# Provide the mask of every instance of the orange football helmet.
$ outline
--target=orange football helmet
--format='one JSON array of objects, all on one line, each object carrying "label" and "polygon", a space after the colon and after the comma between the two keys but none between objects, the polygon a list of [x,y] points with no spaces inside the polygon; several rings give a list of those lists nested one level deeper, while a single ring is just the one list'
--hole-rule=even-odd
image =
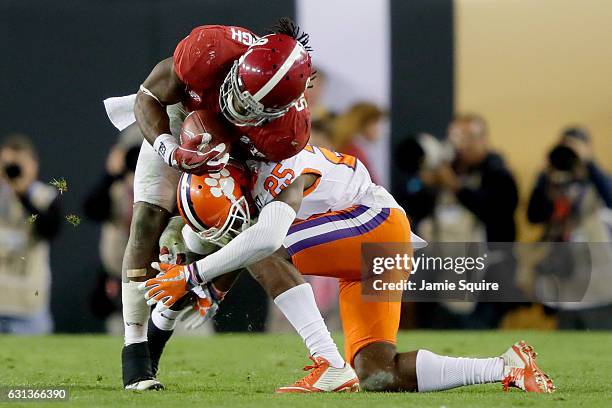
[{"label": "orange football helmet", "polygon": [[177,194],[177,204],[180,212],[187,224],[205,240],[215,243],[225,243],[224,239],[231,239],[251,225],[250,205],[245,195],[244,191],[248,189],[249,181],[248,171],[242,166],[235,162],[230,162],[226,167],[219,171],[199,175],[183,173],[179,182]]}]

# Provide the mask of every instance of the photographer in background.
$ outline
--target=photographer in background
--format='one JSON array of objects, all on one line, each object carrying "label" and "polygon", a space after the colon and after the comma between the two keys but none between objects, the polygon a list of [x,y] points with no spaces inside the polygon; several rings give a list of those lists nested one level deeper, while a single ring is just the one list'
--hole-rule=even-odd
[{"label": "photographer in background", "polygon": [[[456,116],[450,124],[447,142],[441,142],[426,134],[421,134],[400,144],[396,151],[395,161],[406,177],[396,187],[396,197],[415,223],[417,233],[431,243],[449,242],[460,243],[487,243],[489,253],[495,252],[498,263],[488,265],[487,274],[505,288],[508,294],[516,289],[513,281],[515,273],[515,262],[508,245],[497,245],[498,242],[514,242],[516,237],[514,214],[518,203],[518,192],[514,178],[501,156],[491,149],[488,142],[487,125],[480,116],[472,114]],[[444,328],[465,328],[480,329],[497,327],[511,306],[503,303],[492,303],[446,302],[435,307],[416,305],[419,327]],[[450,247],[441,245],[439,250],[452,251]],[[449,252],[443,256],[460,256],[461,254]]]},{"label": "photographer in background", "polygon": [[409,215],[419,221],[417,232],[428,240],[436,242],[514,242],[516,237],[514,215],[518,202],[518,193],[515,179],[500,155],[491,150],[488,143],[487,125],[479,115],[468,114],[455,117],[449,127],[448,143],[441,143],[430,135],[422,134],[411,140],[407,140],[397,147],[395,160],[406,177],[396,188],[398,199]]},{"label": "photographer in background", "polygon": [[572,272],[568,279],[577,276],[588,276],[588,288],[580,302],[560,302],[548,305],[556,314],[558,327],[562,329],[578,329],[583,330],[612,329],[612,291],[610,284],[612,278],[610,245],[612,234],[612,188],[610,179],[593,161],[591,144],[589,136],[585,129],[573,127],[564,131],[558,144],[548,153],[548,165],[539,176],[530,198],[528,209],[528,218],[531,223],[544,223],[544,232],[540,241],[551,242],[579,242],[588,243],[588,252],[580,251],[583,245],[567,245],[559,248],[552,246],[550,255],[541,262],[545,265],[554,265],[553,261],[564,262]]},{"label": "photographer in background", "polygon": [[489,145],[487,123],[479,116],[474,114],[459,115],[450,123],[448,139],[455,149],[456,155],[452,165],[440,168],[437,174],[436,183],[447,191],[451,193],[458,204],[470,213],[473,218],[473,227],[480,223],[484,231],[483,239],[487,242],[513,242],[516,238],[516,229],[514,215],[518,202],[518,192],[514,177],[499,154],[491,150]]},{"label": "photographer in background", "polygon": [[609,242],[602,220],[602,210],[612,208],[612,187],[609,177],[593,162],[592,149],[588,133],[583,128],[568,128],[562,133],[560,142],[549,152],[547,168],[540,174],[530,197],[528,209],[528,218],[531,223],[545,223],[545,230],[542,241],[577,241],[587,242],[592,241]]},{"label": "photographer in background", "polygon": [[58,191],[54,187],[37,180],[38,172],[38,158],[30,139],[23,135],[10,135],[0,145],[0,164],[1,168],[0,183],[0,333],[27,334],[40,334],[52,332],[53,326],[52,317],[50,313],[50,297],[51,275],[49,252],[49,243],[58,233],[61,223],[61,215]]}]

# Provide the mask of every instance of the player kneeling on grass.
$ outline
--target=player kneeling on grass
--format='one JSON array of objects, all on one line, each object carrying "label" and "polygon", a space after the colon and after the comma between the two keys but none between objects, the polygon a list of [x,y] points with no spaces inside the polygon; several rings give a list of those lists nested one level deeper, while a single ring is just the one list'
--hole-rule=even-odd
[{"label": "player kneeling on grass", "polygon": [[[151,303],[160,302],[163,308],[169,308],[196,287],[210,288],[212,280],[246,266],[282,309],[285,295],[301,291],[303,286],[296,280],[279,281],[278,276],[291,276],[298,270],[300,274],[337,277],[340,285],[339,301],[345,339],[346,358],[355,369],[363,388],[375,391],[434,391],[474,384],[502,382],[504,389],[515,387],[532,392],[553,392],[552,380],[536,366],[534,349],[521,341],[512,346],[502,356],[482,359],[439,356],[427,350],[398,353],[395,346],[400,317],[400,302],[388,301],[369,302],[362,299],[361,264],[361,243],[408,242],[417,240],[402,209],[385,189],[372,183],[366,168],[353,157],[308,145],[301,153],[281,162],[248,162],[253,177],[248,192],[236,187],[242,185],[231,172],[195,176],[184,174],[180,181],[178,203],[185,220],[203,241],[231,239],[226,246],[198,261],[185,266],[160,265],[163,274],[140,285]],[[314,356],[311,374],[291,385],[279,388],[277,392],[315,392],[329,390],[336,374],[330,361],[320,356]],[[257,222],[251,225],[248,205],[251,198],[259,212]],[[289,318],[299,332],[309,328],[300,326],[299,315]],[[222,297],[209,290],[209,304],[217,303]]]}]

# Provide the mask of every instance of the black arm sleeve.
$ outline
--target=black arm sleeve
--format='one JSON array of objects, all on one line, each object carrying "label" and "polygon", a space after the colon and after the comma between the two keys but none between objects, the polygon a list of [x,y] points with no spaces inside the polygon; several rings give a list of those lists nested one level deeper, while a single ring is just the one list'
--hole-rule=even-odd
[{"label": "black arm sleeve", "polygon": [[593,162],[588,162],[587,167],[590,181],[595,185],[595,187],[605,204],[608,208],[612,208],[612,184],[610,178]]},{"label": "black arm sleeve", "polygon": [[549,199],[547,192],[547,183],[545,174],[541,173],[531,194],[529,201],[527,214],[529,222],[534,223],[542,223],[548,221],[552,215],[554,207],[553,201]]},{"label": "black arm sleeve", "polygon": [[19,198],[25,209],[32,214],[36,215],[36,219],[34,223],[35,233],[41,238],[47,240],[53,239],[60,232],[62,216],[60,195],[56,196],[46,209],[42,211],[36,208],[32,203],[30,199],[27,195],[20,195]]},{"label": "black arm sleeve", "polygon": [[112,202],[110,194],[111,185],[119,178],[106,174],[105,174],[88,194],[84,202],[84,214],[93,221],[103,222],[109,219],[111,215],[112,206]]}]

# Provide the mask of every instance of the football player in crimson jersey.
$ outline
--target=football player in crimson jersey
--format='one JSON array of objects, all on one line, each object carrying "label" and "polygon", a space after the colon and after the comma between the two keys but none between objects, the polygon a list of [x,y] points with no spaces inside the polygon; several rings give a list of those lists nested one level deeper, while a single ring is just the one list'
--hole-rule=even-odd
[{"label": "football player in crimson jersey", "polygon": [[137,289],[137,284],[158,273],[149,267],[157,252],[157,242],[175,205],[175,193],[180,171],[199,174],[211,170],[219,171],[228,162],[229,154],[218,145],[204,154],[202,148],[210,141],[199,135],[181,143],[178,139],[178,129],[187,112],[196,109],[214,112],[226,119],[235,130],[236,138],[233,149],[240,145],[250,157],[268,160],[281,160],[293,156],[305,146],[309,138],[310,116],[303,95],[313,72],[307,45],[308,36],[304,34],[288,19],[282,19],[272,34],[261,37],[242,27],[211,25],[197,27],[177,45],[173,55],[157,64],[140,87],[135,100],[134,111],[135,119],[145,139],[141,149],[135,174],[134,208],[129,240],[124,254],[122,296],[125,333],[125,345],[122,352],[123,381],[125,389],[156,389],[161,387],[153,375],[147,332],[149,309]]}]

